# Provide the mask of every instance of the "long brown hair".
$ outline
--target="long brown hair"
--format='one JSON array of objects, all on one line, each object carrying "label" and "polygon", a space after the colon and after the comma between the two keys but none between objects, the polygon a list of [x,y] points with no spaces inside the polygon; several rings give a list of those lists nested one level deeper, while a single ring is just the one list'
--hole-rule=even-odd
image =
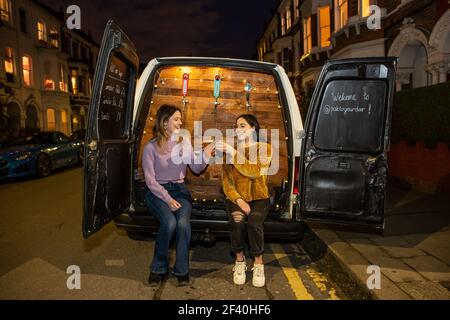
[{"label": "long brown hair", "polygon": [[153,128],[153,139],[155,139],[159,147],[162,149],[162,147],[167,141],[169,137],[164,127],[164,122],[167,122],[172,115],[177,111],[182,112],[179,108],[173,105],[167,104],[163,104],[158,110],[156,116],[156,122]]}]

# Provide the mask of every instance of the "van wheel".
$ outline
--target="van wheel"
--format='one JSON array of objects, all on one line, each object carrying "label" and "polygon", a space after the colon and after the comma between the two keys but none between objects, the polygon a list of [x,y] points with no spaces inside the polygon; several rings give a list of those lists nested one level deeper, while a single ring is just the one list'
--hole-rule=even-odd
[{"label": "van wheel", "polygon": [[51,163],[50,158],[48,155],[44,154],[40,154],[37,159],[36,166],[37,164],[37,175],[40,177],[45,177],[49,175],[51,170]]},{"label": "van wheel", "polygon": [[134,231],[127,231],[127,235],[130,239],[138,241],[148,241],[152,239],[152,237],[151,233],[142,232]]}]

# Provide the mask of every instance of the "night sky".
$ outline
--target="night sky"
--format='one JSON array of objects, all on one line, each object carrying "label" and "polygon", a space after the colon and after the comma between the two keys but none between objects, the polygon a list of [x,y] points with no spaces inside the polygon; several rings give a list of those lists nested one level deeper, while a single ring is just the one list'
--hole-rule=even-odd
[{"label": "night sky", "polygon": [[106,0],[38,0],[42,3],[58,11],[72,4],[78,5],[81,10],[81,26],[85,31],[91,30],[95,40],[100,43],[104,28],[109,19],[113,19],[128,35],[137,47],[142,64],[154,57],[190,55],[195,56],[213,56],[252,59],[256,53],[256,40],[262,33],[266,23],[272,15],[272,10],[276,5],[276,0]]}]

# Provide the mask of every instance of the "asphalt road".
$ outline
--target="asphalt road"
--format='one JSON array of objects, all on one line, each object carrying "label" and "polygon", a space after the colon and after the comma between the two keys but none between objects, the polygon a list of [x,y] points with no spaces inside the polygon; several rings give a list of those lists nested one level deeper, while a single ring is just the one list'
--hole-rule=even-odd
[{"label": "asphalt road", "polygon": [[[219,241],[211,248],[195,245],[191,251],[191,271],[192,285],[178,288],[176,279],[172,277],[159,287],[151,287],[146,284],[154,246],[154,241],[137,241],[129,239],[124,231],[118,229],[112,222],[87,240],[83,239],[81,231],[82,201],[82,168],[78,167],[56,172],[46,178],[0,183],[0,299],[172,299],[176,300],[217,299],[261,300],[284,299],[363,299],[367,298],[327,254],[311,255],[311,249],[319,246],[307,234],[301,243],[267,243],[265,256],[266,286],[262,288],[254,288],[251,284],[251,267],[247,273],[247,284],[236,287],[232,282],[232,266],[233,260],[229,254],[229,245],[227,241]],[[80,269],[80,289],[69,289],[67,284],[76,285],[72,271],[68,272],[69,265]]]}]

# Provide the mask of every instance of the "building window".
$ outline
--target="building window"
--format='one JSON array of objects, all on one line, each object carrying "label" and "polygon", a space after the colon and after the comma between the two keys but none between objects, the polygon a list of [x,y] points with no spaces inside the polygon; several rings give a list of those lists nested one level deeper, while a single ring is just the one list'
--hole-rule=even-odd
[{"label": "building window", "polygon": [[336,11],[336,30],[339,30],[344,27],[347,23],[348,17],[348,1],[346,0],[335,0],[336,2],[336,7],[335,5]]},{"label": "building window", "polygon": [[26,13],[23,9],[19,9],[20,27],[21,31],[25,33],[27,33],[27,18]]},{"label": "building window", "polygon": [[298,0],[294,0],[293,11],[293,16],[294,22],[299,16],[299,2]]},{"label": "building window", "polygon": [[51,108],[48,108],[47,111],[47,130],[50,131],[55,131],[56,129],[56,124],[55,109]]},{"label": "building window", "polygon": [[8,23],[9,24],[11,20],[11,12],[10,1],[8,0],[0,0],[0,19]]},{"label": "building window", "polygon": [[308,19],[304,19],[303,24],[303,29],[304,49],[304,53],[305,55],[310,53],[312,46],[312,42],[311,23],[311,17],[306,18]]},{"label": "building window", "polygon": [[290,30],[292,24],[291,21],[291,10],[288,8],[286,11],[286,30]]},{"label": "building window", "polygon": [[373,0],[361,0],[359,1],[360,5],[360,13],[361,17],[366,17],[370,16],[371,13],[370,9],[370,5],[375,4]]},{"label": "building window", "polygon": [[65,71],[64,73],[64,68],[63,64],[60,64],[60,76],[59,87],[60,91],[64,91],[65,92],[66,90],[66,86],[64,82],[65,76],[64,77]]},{"label": "building window", "polygon": [[52,28],[51,30],[50,28],[50,36],[51,46],[54,48],[59,48],[59,36],[57,30]]},{"label": "building window", "polygon": [[76,69],[72,69],[71,72],[71,83],[72,93],[74,94],[78,94],[79,90],[78,85],[78,78],[77,71]]},{"label": "building window", "polygon": [[331,22],[330,15],[330,6],[326,6],[324,7],[319,8],[318,13],[319,24],[320,44],[321,48],[329,47],[330,45],[331,25],[330,20]]},{"label": "building window", "polygon": [[5,57],[4,64],[6,75],[6,80],[10,82],[14,82],[15,81],[15,77],[14,58],[14,54],[12,48],[6,48],[5,51]]},{"label": "building window", "polygon": [[67,112],[66,110],[62,110],[61,113],[61,131],[67,135],[68,135],[68,117]]},{"label": "building window", "polygon": [[281,20],[281,36],[284,36],[286,32],[286,25],[285,16],[283,13]]},{"label": "building window", "polygon": [[44,22],[40,21],[37,23],[38,35],[38,40],[46,42],[47,41],[46,26]]},{"label": "building window", "polygon": [[47,90],[55,90],[55,82],[51,79],[46,79],[44,82],[44,88]]},{"label": "building window", "polygon": [[23,56],[22,59],[23,78],[24,86],[31,86],[32,84],[32,61],[31,57],[27,56]]}]

